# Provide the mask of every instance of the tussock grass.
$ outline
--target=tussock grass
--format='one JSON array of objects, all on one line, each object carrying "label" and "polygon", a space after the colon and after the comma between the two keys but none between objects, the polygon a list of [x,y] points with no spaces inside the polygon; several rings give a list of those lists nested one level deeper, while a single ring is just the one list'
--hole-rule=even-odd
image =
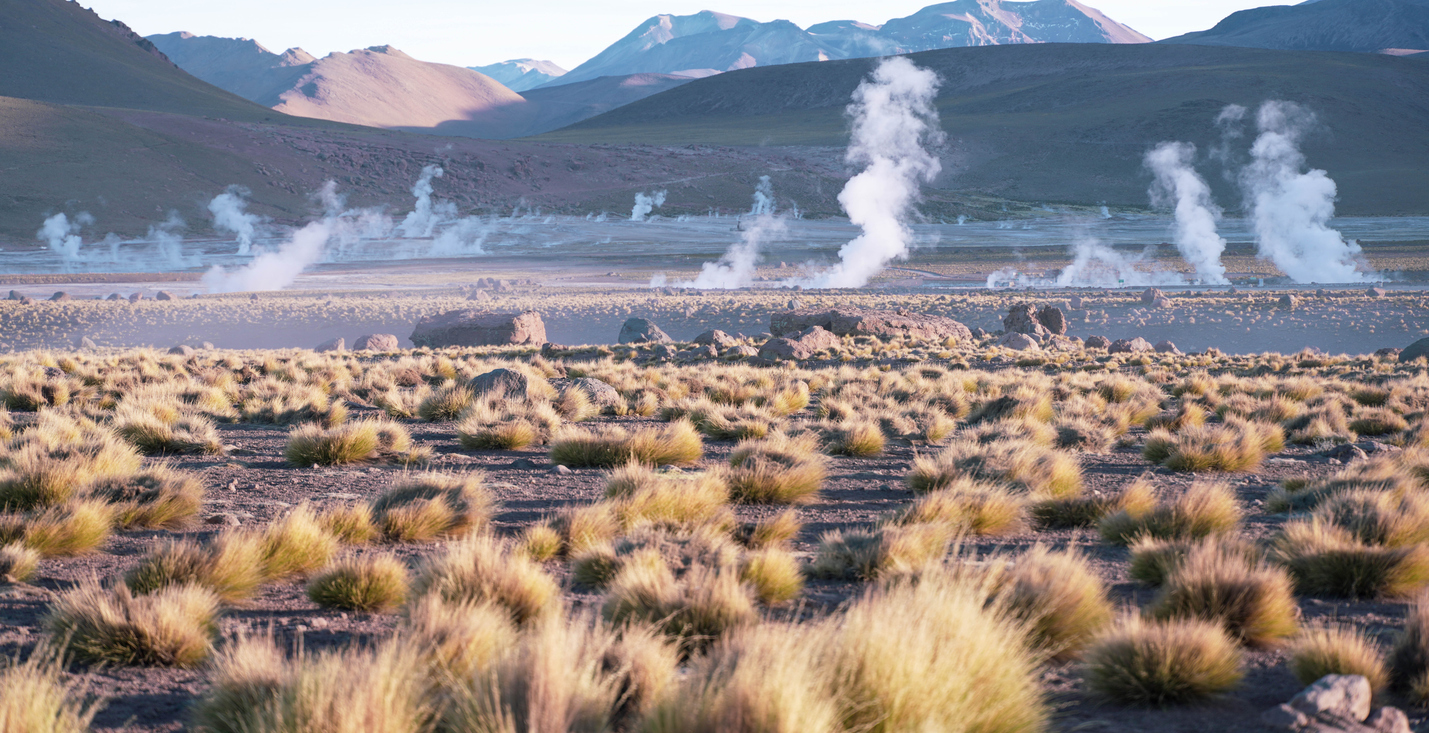
[{"label": "tussock grass", "polygon": [[474,535],[448,545],[445,553],[427,559],[418,568],[411,589],[411,597],[438,596],[449,602],[490,602],[504,607],[518,625],[531,623],[554,607],[558,599],[559,589],[556,583],[534,560],[490,536]]},{"label": "tussock grass", "polygon": [[40,512],[24,515],[0,516],[0,543],[17,543],[46,556],[73,556],[86,554],[105,544],[113,533],[114,509],[104,502],[90,499],[75,501],[63,506],[51,507]]},{"label": "tussock grass", "polygon": [[1132,555],[1128,573],[1134,579],[1154,587],[1160,587],[1185,561],[1188,556],[1205,554],[1220,555],[1225,562],[1241,561],[1253,568],[1263,560],[1265,555],[1261,548],[1250,541],[1227,535],[1212,535],[1201,539],[1174,539],[1168,540],[1143,537],[1134,540],[1130,546]]},{"label": "tussock grass", "polygon": [[471,405],[475,399],[473,391],[466,385],[452,381],[448,381],[435,389],[421,401],[416,410],[417,416],[428,422],[437,422],[453,420]]},{"label": "tussock grass", "polygon": [[350,545],[363,545],[373,541],[381,535],[375,524],[371,507],[365,503],[330,508],[319,516],[319,522],[325,530],[343,544]]},{"label": "tussock grass", "polygon": [[1368,680],[1373,690],[1378,693],[1386,689],[1389,683],[1389,672],[1382,649],[1359,630],[1347,625],[1324,624],[1307,627],[1290,643],[1290,670],[1301,684],[1309,685],[1330,674],[1363,676]]},{"label": "tussock grass", "polygon": [[835,530],[822,535],[809,571],[810,576],[818,578],[869,580],[910,575],[942,560],[947,554],[954,537],[948,527],[938,524],[916,524],[912,525],[887,525],[873,529]]},{"label": "tussock grass", "polygon": [[1154,491],[1148,482],[1136,481],[1120,493],[1037,500],[1029,505],[1028,513],[1036,527],[1047,529],[1066,529],[1095,527],[1106,517],[1119,512],[1126,512],[1133,515],[1143,515],[1154,509],[1156,502]]},{"label": "tussock grass", "polygon": [[479,670],[487,670],[517,642],[518,632],[509,612],[503,607],[493,603],[475,602],[448,602],[435,594],[416,599],[404,609],[404,617],[399,627],[398,638],[415,649],[438,683],[443,685],[447,678],[468,679]]},{"label": "tussock grass", "polygon": [[41,557],[40,553],[19,543],[13,543],[0,546],[0,582],[7,583],[27,582],[32,578],[37,570],[39,561]]},{"label": "tussock grass", "polygon": [[1242,679],[1242,654],[1237,644],[1216,623],[1197,619],[1177,619],[1166,621],[1144,621],[1132,614],[1094,642],[1087,652],[1085,678],[1089,689],[1122,704],[1158,706],[1192,703],[1216,697],[1235,687]]},{"label": "tussock grass", "polygon": [[1263,647],[1276,645],[1296,633],[1298,612],[1289,575],[1281,568],[1264,564],[1250,565],[1243,557],[1212,552],[1191,552],[1167,578],[1148,612],[1157,619],[1197,618],[1218,623],[1237,640],[1250,646]]},{"label": "tussock grass", "polygon": [[261,538],[262,564],[264,579],[272,581],[311,573],[328,564],[338,547],[338,540],[322,525],[312,507],[302,503],[282,518],[270,524],[264,531]]},{"label": "tussock grass", "polygon": [[250,387],[238,407],[241,422],[260,424],[291,425],[302,423],[315,423],[329,428],[345,423],[349,410],[341,400],[333,399],[319,387],[308,385],[299,385],[275,381],[264,381]]},{"label": "tussock grass", "polygon": [[1330,525],[1344,529],[1359,541],[1366,544],[1396,547],[1422,543],[1429,539],[1429,498],[1421,494],[1394,495],[1385,492],[1357,490],[1338,494],[1325,500],[1313,511],[1312,516]]},{"label": "tussock grass", "polygon": [[211,591],[195,586],[172,586],[149,595],[136,596],[123,584],[107,590],[95,580],[90,579],[59,595],[52,604],[43,622],[57,644],[66,644],[65,649],[79,661],[125,665],[192,667],[205,660],[211,651],[220,600]]},{"label": "tussock grass", "polygon": [[171,541],[154,549],[125,574],[124,581],[130,589],[139,594],[153,594],[171,587],[192,585],[212,591],[222,602],[235,603],[249,598],[265,579],[264,544],[261,537],[251,532],[228,529],[203,545],[190,540]]},{"label": "tussock grass", "polygon": [[590,505],[563,507],[554,517],[552,528],[561,539],[562,553],[574,557],[607,545],[617,537],[621,530],[620,520],[616,515],[612,504],[606,501]]},{"label": "tussock grass", "polygon": [[1421,705],[1428,701],[1426,682],[1429,678],[1429,597],[1422,595],[1407,609],[1403,628],[1390,652],[1389,663],[1392,685],[1416,703]]},{"label": "tussock grass", "polygon": [[787,551],[779,549],[762,549],[748,554],[741,560],[740,579],[753,587],[757,600],[764,605],[773,605],[794,599],[800,595],[804,586],[803,574],[795,557]]},{"label": "tussock grass", "polygon": [[827,426],[822,429],[824,450],[830,454],[854,457],[867,457],[882,454],[886,444],[886,438],[882,429],[874,423],[851,420],[840,424]]},{"label": "tussock grass", "polygon": [[730,493],[734,500],[742,503],[792,505],[806,504],[817,500],[819,491],[827,475],[828,461],[818,450],[813,438],[807,435],[793,438],[780,433],[766,439],[741,442],[731,454],[728,481]]},{"label": "tussock grass", "polygon": [[565,549],[565,542],[560,532],[555,529],[548,520],[529,525],[522,531],[519,541],[519,548],[536,562],[546,562],[558,558]]},{"label": "tussock grass", "polygon": [[1177,540],[1194,539],[1233,532],[1240,527],[1244,511],[1229,486],[1221,483],[1197,481],[1180,496],[1172,500],[1159,502],[1148,511],[1143,507],[1129,507],[1107,517],[1099,523],[1099,531],[1103,538],[1112,544],[1125,545],[1136,539],[1146,537],[1157,539]]},{"label": "tussock grass", "polygon": [[201,454],[216,455],[224,453],[223,443],[212,421],[202,415],[192,414],[174,414],[172,419],[166,419],[142,407],[125,410],[122,404],[114,419],[114,430],[118,436],[147,455],[188,454]]},{"label": "tussock grass", "polygon": [[658,473],[639,463],[631,463],[614,471],[607,477],[606,494],[610,500],[614,517],[624,531],[646,525],[673,529],[690,528],[703,524],[732,525],[733,520],[726,506],[729,500],[729,489],[724,475],[718,471],[687,474],[676,472]]},{"label": "tussock grass", "polygon": [[936,524],[945,526],[955,535],[968,534],[993,536],[1012,533],[1024,526],[1026,519],[1026,498],[1000,486],[959,476],[945,488],[921,494],[912,505],[890,517],[890,523],[899,525]]},{"label": "tussock grass", "polygon": [[969,441],[953,443],[933,457],[917,457],[904,481],[910,490],[919,494],[946,488],[959,478],[967,478],[996,483],[1005,483],[1018,492],[1054,498],[1077,496],[1082,490],[1082,473],[1075,456],[1026,442],[1015,440],[1003,440],[984,445]]},{"label": "tussock grass", "polygon": [[351,556],[340,559],[312,578],[307,587],[308,598],[320,606],[373,613],[383,612],[401,605],[407,594],[408,575],[406,566],[392,555]]},{"label": "tussock grass", "polygon": [[398,542],[427,542],[442,538],[465,535],[485,528],[496,510],[495,496],[484,484],[484,475],[479,473],[457,474],[424,473],[402,481],[371,503],[371,511],[374,524],[386,539]]},{"label": "tussock grass", "polygon": [[1275,558],[1287,567],[1299,592],[1310,595],[1355,598],[1406,598],[1429,586],[1429,548],[1422,545],[1390,547],[1368,545],[1357,540],[1348,531],[1316,519],[1291,521],[1285,524],[1274,545]]},{"label": "tussock grass", "polygon": [[134,449],[107,433],[63,432],[64,428],[42,421],[21,437],[28,438],[35,434],[34,439],[9,451],[0,451],[0,511],[25,511],[61,505],[82,496],[96,480],[133,475],[139,470],[141,461]]},{"label": "tussock grass", "polygon": [[201,479],[193,474],[158,465],[124,478],[102,479],[91,486],[89,493],[110,503],[114,510],[114,524],[121,529],[175,529],[183,527],[202,507],[206,492]]},{"label": "tussock grass", "polygon": [[0,663],[0,708],[0,729],[8,733],[88,733],[92,720],[103,705],[102,701],[94,699],[85,688],[65,678],[63,661],[55,654],[42,651],[31,653],[24,663],[13,657]]},{"label": "tussock grass", "polygon": [[1102,582],[1082,556],[1074,550],[1053,551],[1039,544],[1016,558],[1004,558],[989,576],[999,602],[998,608],[1027,624],[1030,646],[1054,660],[1069,660],[1079,657],[1083,649],[1112,619],[1113,613]]},{"label": "tussock grass", "polygon": [[1372,408],[1359,411],[1355,417],[1348,424],[1349,429],[1360,436],[1378,437],[1400,432],[1408,429],[1409,423],[1402,415],[1390,409],[1384,408]]},{"label": "tussock grass", "polygon": [[743,524],[736,528],[735,539],[745,546],[754,550],[770,548],[786,548],[789,543],[802,529],[802,523],[793,509],[787,509],[765,520]]},{"label": "tussock grass", "polygon": [[399,424],[376,420],[365,420],[326,428],[312,424],[301,425],[291,429],[284,455],[290,465],[299,466],[338,465],[376,460],[384,453],[404,453],[411,449],[410,435]]},{"label": "tussock grass", "polygon": [[702,648],[729,630],[752,623],[756,620],[753,588],[744,583],[738,570],[730,567],[713,567],[701,564],[694,565],[678,577],[659,555],[642,552],[638,557],[624,564],[608,584],[601,614],[613,624],[637,623],[654,625],[689,649]]},{"label": "tussock grass", "polygon": [[551,460],[556,464],[574,467],[618,467],[633,461],[652,466],[673,465],[680,466],[695,463],[703,454],[703,445],[699,434],[688,420],[677,420],[661,428],[642,428],[632,432],[619,427],[609,427],[599,432],[575,429],[558,435],[551,443]]},{"label": "tussock grass", "polygon": [[1284,433],[1278,425],[1254,422],[1233,421],[1218,425],[1189,426],[1174,434],[1160,429],[1152,431],[1147,440],[1142,454],[1147,460],[1178,472],[1218,471],[1233,472],[1249,470],[1259,466],[1268,453],[1277,453],[1284,448]]},{"label": "tussock grass", "polygon": [[193,719],[199,728],[216,733],[278,733],[286,731],[366,731],[373,733],[421,733],[430,729],[435,712],[419,657],[411,647],[386,642],[373,648],[355,647],[300,654],[294,659],[286,659],[269,638],[245,637],[228,646],[215,660],[210,691],[194,706]]}]

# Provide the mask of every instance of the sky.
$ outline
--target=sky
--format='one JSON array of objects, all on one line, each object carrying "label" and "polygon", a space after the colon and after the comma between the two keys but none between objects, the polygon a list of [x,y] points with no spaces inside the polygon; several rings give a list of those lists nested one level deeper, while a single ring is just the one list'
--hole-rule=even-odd
[{"label": "sky", "polygon": [[[548,59],[569,70],[622,37],[642,21],[658,13],[688,14],[708,9],[764,21],[787,19],[803,27],[829,20],[855,20],[875,24],[911,14],[934,0],[696,0],[346,0],[79,0],[105,18],[122,20],[143,35],[184,30],[200,35],[254,38],[275,53],[297,45],[316,55],[388,44],[422,60],[465,66],[482,65],[513,58]],[[1156,39],[1208,28],[1235,10],[1279,3],[1274,0],[1081,0],[1115,20]]]}]

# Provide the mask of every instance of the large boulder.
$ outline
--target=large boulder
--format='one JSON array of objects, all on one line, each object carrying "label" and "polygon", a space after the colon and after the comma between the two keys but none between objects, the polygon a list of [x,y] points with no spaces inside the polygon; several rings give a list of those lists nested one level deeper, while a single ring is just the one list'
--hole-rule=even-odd
[{"label": "large boulder", "polygon": [[532,379],[522,372],[503,368],[499,368],[474,377],[468,385],[475,395],[482,396],[492,393],[513,397],[524,398],[532,394]]},{"label": "large boulder", "polygon": [[1018,351],[1035,350],[1040,350],[1039,342],[1030,335],[1025,333],[1015,332],[1008,332],[997,341],[997,345]]},{"label": "large boulder", "polygon": [[1421,357],[1429,356],[1429,336],[1418,340],[1399,352],[1398,357],[1399,362],[1408,362],[1413,361]]},{"label": "large boulder", "polygon": [[72,300],[72,297],[67,293],[63,291],[57,291],[48,299],[53,302],[64,302]]},{"label": "large boulder", "polygon": [[551,380],[550,384],[562,393],[568,389],[574,389],[583,392],[591,404],[603,410],[609,407],[613,407],[621,402],[621,395],[614,387],[603,381],[593,378],[578,378],[576,379],[567,379]]},{"label": "large boulder", "polygon": [[427,317],[418,322],[411,337],[412,342],[418,347],[515,345],[541,346],[546,342],[546,330],[541,315],[533,310],[516,313],[493,313],[471,309],[459,309]]},{"label": "large boulder", "polygon": [[401,349],[400,341],[396,335],[390,334],[370,334],[358,338],[353,346],[353,350],[362,350],[384,352],[396,351]]},{"label": "large boulder", "polygon": [[156,295],[155,294],[155,299],[161,301],[170,301],[176,299],[172,294],[166,291],[158,291]]},{"label": "large boulder", "polygon": [[1300,300],[1297,296],[1287,293],[1280,296],[1277,302],[1279,308],[1289,310],[1293,310],[1300,306]]},{"label": "large boulder", "polygon": [[324,342],[315,348],[315,352],[341,352],[345,351],[345,338],[339,337]]},{"label": "large boulder", "polygon": [[1011,305],[1008,309],[1008,314],[1003,319],[1004,331],[1008,333],[1015,333],[1026,334],[1040,339],[1050,333],[1046,327],[1039,321],[1036,306],[1026,302]]},{"label": "large boulder", "polygon": [[836,336],[873,336],[887,339],[898,337],[938,341],[951,337],[957,340],[972,339],[972,331],[961,323],[945,317],[902,311],[862,309],[849,307],[830,310],[794,310],[771,314],[770,333],[777,337],[794,336],[816,326]]},{"label": "large boulder", "polygon": [[1039,310],[1036,315],[1037,320],[1046,330],[1055,335],[1065,335],[1067,331],[1067,319],[1065,313],[1059,308],[1048,305]]},{"label": "large boulder", "polygon": [[1105,336],[1094,335],[1088,337],[1085,342],[1086,348],[1109,349],[1113,342]]},{"label": "large boulder", "polygon": [[1109,354],[1132,353],[1141,353],[1154,351],[1153,345],[1141,337],[1131,339],[1120,339],[1110,344],[1107,349]]},{"label": "large boulder", "polygon": [[618,338],[618,343],[624,344],[637,343],[672,343],[673,339],[649,319],[632,317],[626,320],[622,326]]},{"label": "large boulder", "polygon": [[1141,294],[1140,299],[1143,304],[1151,305],[1155,303],[1156,300],[1165,298],[1164,293],[1158,289],[1154,288],[1149,288]]},{"label": "large boulder", "polygon": [[695,337],[692,343],[702,345],[712,345],[722,349],[736,345],[739,342],[733,337],[721,330],[715,330],[707,331]]},{"label": "large boulder", "polygon": [[782,337],[773,339],[765,343],[758,351],[758,357],[773,360],[802,360],[810,358],[815,353],[841,346],[842,339],[820,326],[812,326],[795,337]]}]

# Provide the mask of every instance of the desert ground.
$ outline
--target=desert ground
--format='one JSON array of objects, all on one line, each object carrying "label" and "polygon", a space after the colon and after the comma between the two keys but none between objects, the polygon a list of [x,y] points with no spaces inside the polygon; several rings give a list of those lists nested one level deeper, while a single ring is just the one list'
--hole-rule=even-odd
[{"label": "desert ground", "polygon": [[[1423,505],[1429,399],[1424,360],[1399,361],[1398,350],[1429,334],[1429,296],[1411,283],[1331,288],[1165,288],[1160,301],[1139,289],[996,289],[966,287],[1010,263],[966,254],[917,260],[862,291],[649,288],[656,267],[600,261],[541,268],[526,260],[319,268],[286,293],[206,295],[185,274],[9,276],[17,300],[0,301],[0,437],[0,520],[7,582],[0,590],[0,648],[36,660],[68,638],[70,699],[98,701],[95,731],[242,730],[233,712],[256,674],[281,690],[270,712],[317,728],[343,716],[302,695],[406,695],[393,709],[349,712],[350,730],[406,715],[416,730],[502,730],[489,716],[526,720],[552,701],[515,688],[532,684],[594,716],[572,730],[721,730],[720,716],[758,708],[819,730],[861,730],[870,708],[894,731],[980,720],[971,730],[1262,730],[1259,716],[1329,670],[1364,674],[1376,683],[1375,704],[1401,707],[1424,730],[1423,617],[1412,604],[1429,582],[1429,507]],[[988,691],[986,700],[915,706],[867,678],[855,705],[809,668],[821,643],[870,675],[949,676],[936,660],[889,661],[874,640],[851,641],[856,618],[922,606],[907,622]],[[856,308],[951,318],[976,331],[964,338],[845,336],[791,361],[763,352],[776,313]],[[542,313],[551,346],[413,348],[409,335],[420,318],[457,309]],[[1199,635],[1189,683],[1128,689],[1106,682],[1120,645],[1157,624]],[[1062,312],[1067,332],[1022,351],[999,345],[1009,307],[1023,303]],[[959,623],[1010,639],[1010,652],[979,652],[935,621],[974,597]],[[380,333],[398,337],[382,351],[313,351],[320,342]],[[630,317],[654,320],[673,342],[616,344]],[[1411,247],[1367,250],[1381,269],[1424,270]],[[1133,354],[1087,345],[1092,336],[1176,344]],[[604,656],[593,671],[557,654],[552,644]],[[340,667],[378,669],[412,687],[387,687]],[[1196,598],[1209,582],[1239,587],[1234,600]],[[739,664],[769,666],[782,649],[784,663],[753,684]],[[1025,272],[1064,265],[1051,253],[1018,261]],[[1231,255],[1226,262],[1243,284],[1264,276]],[[915,683],[910,694],[945,698],[937,684]]]}]

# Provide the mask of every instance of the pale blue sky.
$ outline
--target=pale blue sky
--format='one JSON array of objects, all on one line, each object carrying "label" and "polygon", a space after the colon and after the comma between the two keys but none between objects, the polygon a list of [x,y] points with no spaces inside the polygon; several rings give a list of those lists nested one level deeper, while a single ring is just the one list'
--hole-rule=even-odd
[{"label": "pale blue sky", "polygon": [[[763,20],[788,19],[803,27],[826,20],[849,19],[878,24],[933,4],[933,0],[659,0],[335,0],[79,0],[107,19],[119,18],[144,35],[182,30],[199,34],[254,38],[275,52],[297,45],[316,55],[388,43],[422,60],[469,66],[522,57],[548,59],[570,69],[629,32],[639,22],[658,13],[686,14],[708,9]],[[1114,19],[1156,39],[1208,28],[1233,11],[1278,3],[1273,0],[1081,0]]]}]

